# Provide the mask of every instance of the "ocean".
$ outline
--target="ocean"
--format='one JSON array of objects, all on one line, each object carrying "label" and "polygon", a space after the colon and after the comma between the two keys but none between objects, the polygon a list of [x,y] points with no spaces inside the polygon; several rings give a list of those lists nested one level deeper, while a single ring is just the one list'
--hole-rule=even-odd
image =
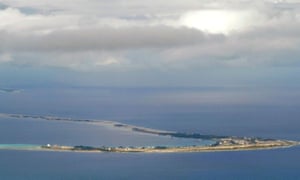
[{"label": "ocean", "polygon": [[[297,98],[274,101],[274,97],[286,97],[279,92],[270,90],[274,95],[263,98],[264,93],[257,94],[256,92],[269,92],[265,90],[244,88],[220,88],[216,87],[202,88],[126,88],[94,87],[90,88],[72,87],[35,88],[27,87],[17,87],[24,90],[18,93],[0,93],[0,113],[28,114],[91,119],[111,120],[151,128],[183,132],[194,132],[206,134],[257,137],[300,140],[300,112]],[[5,150],[0,150],[0,179],[118,179],[276,179],[300,179],[300,146],[284,149],[224,152],[190,153],[163,153],[159,154],[143,153],[91,153],[27,151]],[[0,122],[0,144],[19,144],[26,143],[31,144],[60,143],[69,145],[78,144],[98,145],[102,143],[113,145],[123,143],[105,130],[83,124],[74,124],[42,121],[15,120],[2,118]],[[139,138],[126,136],[124,144],[130,143],[134,144],[143,143]]]}]

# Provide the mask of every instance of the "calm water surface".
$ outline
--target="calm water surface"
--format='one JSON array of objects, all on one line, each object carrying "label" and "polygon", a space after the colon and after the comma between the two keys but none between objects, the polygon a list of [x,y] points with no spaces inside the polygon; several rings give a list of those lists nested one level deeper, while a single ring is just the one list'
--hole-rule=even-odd
[{"label": "calm water surface", "polygon": [[[226,103],[202,103],[201,94],[210,91],[223,93],[230,91],[237,92],[246,90],[224,89],[141,89],[95,88],[88,89],[74,88],[54,89],[25,89],[23,93],[11,94],[4,93],[0,94],[0,108],[3,113],[37,114],[79,118],[106,119],[153,128],[186,132],[193,132],[222,135],[255,136],[295,140],[300,140],[300,112],[297,103],[298,99],[289,99],[281,104],[256,102],[243,104],[230,102]],[[293,148],[257,151],[224,152],[204,153],[142,154],[86,153],[12,151],[0,150],[0,179],[250,179],[300,179],[300,147]],[[89,125],[72,123],[60,123],[44,121],[27,121],[1,118],[0,123],[0,144],[14,143],[43,144],[47,143],[80,144],[98,145],[100,140],[104,143],[144,143],[145,138],[153,142],[152,137],[131,136],[125,132],[119,132],[124,140],[116,139],[109,129],[100,129]],[[154,141],[161,143],[160,139]],[[192,98],[198,100],[192,102]]]}]

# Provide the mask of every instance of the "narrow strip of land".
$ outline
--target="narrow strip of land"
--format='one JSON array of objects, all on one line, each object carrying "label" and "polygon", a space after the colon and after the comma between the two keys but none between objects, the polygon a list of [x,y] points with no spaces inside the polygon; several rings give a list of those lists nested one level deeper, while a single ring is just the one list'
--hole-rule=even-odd
[{"label": "narrow strip of land", "polygon": [[135,147],[125,147],[121,146],[117,147],[109,147],[101,146],[103,147],[81,146],[83,145],[77,146],[51,145],[50,144],[44,145],[19,145],[9,144],[11,145],[6,144],[4,145],[0,144],[0,150],[17,150],[40,151],[55,151],[78,152],[95,152],[93,153],[101,152],[124,153],[173,153],[196,152],[209,152],[228,151],[232,151],[255,150],[267,149],[282,148],[286,148],[294,146],[299,145],[299,142],[293,141],[288,141],[276,140],[272,141],[270,140],[268,141],[260,142],[255,144],[239,145],[221,145],[199,146],[181,146],[175,147],[157,146]]},{"label": "narrow strip of land", "polygon": [[209,145],[203,145],[175,146],[151,146],[131,147],[133,146],[125,147],[121,146],[115,147],[108,147],[104,146],[100,147],[86,146],[82,145],[76,146],[52,145],[49,144],[45,145],[36,145],[32,146],[28,145],[0,145],[0,149],[27,150],[36,150],[59,151],[93,152],[129,152],[160,153],[183,152],[203,152],[226,151],[249,150],[267,149],[276,148],[284,148],[299,145],[299,142],[286,140],[268,139],[265,138],[249,137],[221,136],[217,135],[208,135],[196,133],[184,133],[171,131],[167,131],[159,130],[136,126],[125,124],[113,121],[102,120],[80,119],[57,117],[50,116],[32,115],[12,114],[8,114],[0,113],[0,117],[16,118],[23,119],[33,119],[53,121],[72,122],[78,123],[82,123],[95,124],[103,126],[109,126],[120,129],[127,130],[134,132],[156,135],[162,136],[166,136],[178,138],[188,138],[206,140],[211,140],[213,143]]}]

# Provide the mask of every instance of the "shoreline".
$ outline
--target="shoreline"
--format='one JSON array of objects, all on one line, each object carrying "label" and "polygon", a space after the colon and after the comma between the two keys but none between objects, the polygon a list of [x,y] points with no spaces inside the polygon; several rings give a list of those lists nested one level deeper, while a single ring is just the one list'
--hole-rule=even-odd
[{"label": "shoreline", "polygon": [[105,120],[85,119],[81,119],[62,117],[51,116],[39,115],[34,115],[16,114],[0,113],[0,117],[14,118],[21,119],[33,119],[51,121],[57,121],[75,123],[82,123],[94,125],[98,125],[106,127],[115,128],[119,130],[123,130],[128,131],[145,134],[163,136],[168,136],[176,138],[200,139],[207,140],[213,140],[223,138],[229,138],[230,136],[211,135],[195,133],[186,133],[182,132],[170,131],[156,129],[144,127],[127,124],[115,121]]},{"label": "shoreline", "polygon": [[114,128],[120,131],[121,130],[129,131],[133,133],[139,133],[160,136],[166,136],[172,138],[207,140],[211,140],[213,144],[205,145],[193,144],[186,146],[168,146],[164,145],[156,146],[147,146],[147,144],[139,147],[134,146],[122,147],[124,146],[114,147],[108,147],[104,146],[98,147],[80,145],[78,146],[50,145],[51,144],[43,145],[15,144],[0,144],[0,150],[4,149],[9,150],[21,150],[44,151],[58,151],[81,152],[104,152],[127,153],[165,153],[188,152],[207,152],[230,151],[257,150],[281,148],[285,148],[300,145],[300,142],[294,141],[274,139],[270,139],[255,137],[242,137],[230,136],[210,135],[195,133],[184,133],[180,132],[159,130],[143,127],[120,123],[120,122],[104,120],[84,119],[67,118],[50,116],[34,115],[10,114],[0,113],[0,117],[14,118],[23,120],[28,119],[32,119],[52,121],[57,121],[75,123],[82,123],[107,127]]},{"label": "shoreline", "polygon": [[198,153],[205,152],[220,152],[243,151],[265,150],[285,148],[289,148],[300,145],[300,142],[294,141],[288,141],[276,140],[276,142],[271,142],[262,144],[248,145],[213,146],[199,146],[165,147],[161,146],[157,147],[103,147],[81,146],[74,146],[52,145],[37,145],[30,147],[16,147],[12,144],[5,147],[0,146],[0,150],[8,150],[29,151],[42,151],[65,152],[70,152],[93,153],[106,153],[104,152],[111,153],[191,153],[200,152]]},{"label": "shoreline", "polygon": [[56,145],[52,146],[41,146],[42,149],[51,150],[73,151],[84,152],[102,152],[125,153],[170,153],[183,152],[181,153],[188,152],[208,152],[231,151],[254,150],[274,149],[281,148],[287,148],[295,146],[300,145],[300,142],[294,141],[290,141],[277,140],[273,141],[262,142],[256,144],[238,145],[220,145],[214,146],[216,145],[204,146],[189,146],[167,147],[163,146],[145,147],[102,147],[80,146],[60,146]]}]

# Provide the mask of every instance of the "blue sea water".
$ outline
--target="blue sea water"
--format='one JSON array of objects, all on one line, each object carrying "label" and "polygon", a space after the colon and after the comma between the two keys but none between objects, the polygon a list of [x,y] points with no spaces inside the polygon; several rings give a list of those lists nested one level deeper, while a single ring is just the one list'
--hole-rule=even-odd
[{"label": "blue sea water", "polygon": [[[11,93],[0,94],[0,110],[4,113],[37,114],[79,118],[106,119],[158,129],[221,135],[252,136],[296,140],[300,140],[300,114],[297,94],[292,98],[273,90],[265,94],[268,99],[253,92],[258,91],[262,92],[265,90],[208,88],[177,88],[173,89],[145,88],[40,88],[21,88],[25,90],[20,93]],[[0,179],[250,179],[300,179],[300,147],[292,147],[294,148],[253,151],[160,154],[100,153],[49,152],[0,150]],[[31,144],[49,142],[53,143],[57,142],[69,144],[81,143],[98,144],[99,132],[92,127],[81,124],[61,124],[49,122],[37,122],[17,120],[2,119],[0,127],[0,144],[19,143],[17,144],[27,143]],[[134,142],[138,140],[128,137],[127,142]],[[114,137],[105,143],[114,143]],[[283,99],[273,101],[275,97]],[[213,92],[212,96],[207,92]]]},{"label": "blue sea water", "polygon": [[214,144],[214,141],[210,140],[180,138],[176,138],[168,136],[161,136],[150,134],[135,132],[120,128],[116,128],[112,126],[97,124],[75,122],[55,121],[49,121],[40,119],[24,118],[14,118],[0,117],[0,124],[1,122],[0,131],[0,148],[9,145],[13,148],[18,148],[22,144],[29,144],[42,145],[51,144],[71,146],[77,146],[82,145],[87,146],[100,147],[104,146],[109,147],[115,147],[122,146],[126,147],[133,146],[139,147],[160,146],[181,146],[204,145]]},{"label": "blue sea water", "polygon": [[250,179],[248,180],[257,179],[299,179],[299,148],[285,149],[261,151],[230,152],[204,153],[148,154],[138,154],[86,153],[47,152],[15,151],[0,151],[1,161],[0,160],[1,171],[1,179]]}]

